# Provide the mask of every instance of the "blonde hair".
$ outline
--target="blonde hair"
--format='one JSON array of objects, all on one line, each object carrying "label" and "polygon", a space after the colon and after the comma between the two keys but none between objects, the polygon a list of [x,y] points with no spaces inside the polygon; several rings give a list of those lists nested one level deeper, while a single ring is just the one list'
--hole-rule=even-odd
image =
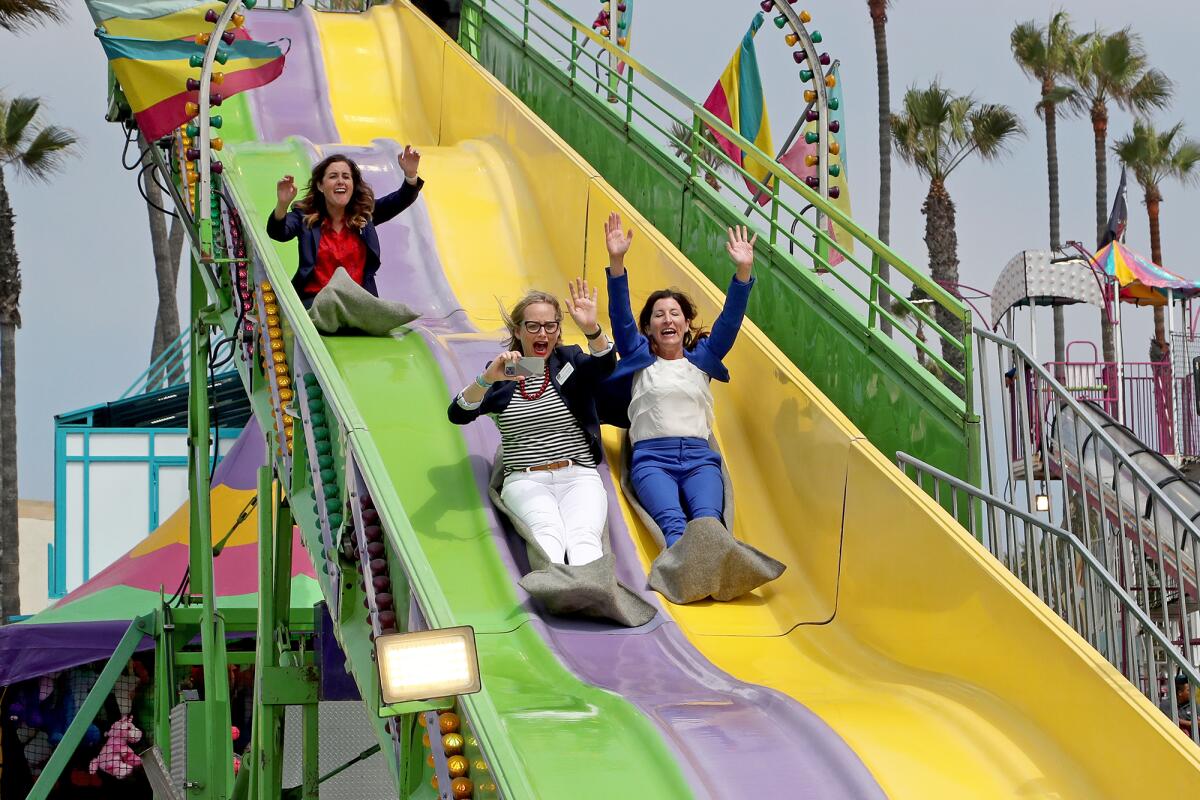
[{"label": "blonde hair", "polygon": [[538,290],[530,290],[513,306],[512,311],[505,311],[501,306],[501,314],[509,336],[504,346],[509,350],[523,352],[519,336],[519,332],[525,320],[524,315],[528,306],[539,303],[544,303],[552,306],[561,331],[562,313],[558,299],[552,294]]}]

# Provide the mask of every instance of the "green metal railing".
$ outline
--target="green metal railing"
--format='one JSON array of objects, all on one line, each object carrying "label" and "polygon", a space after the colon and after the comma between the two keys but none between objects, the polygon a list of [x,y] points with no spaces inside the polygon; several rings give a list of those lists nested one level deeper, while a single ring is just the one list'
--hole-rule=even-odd
[{"label": "green metal railing", "polygon": [[[904,260],[786,168],[638,60],[586,26],[550,0],[465,0],[460,41],[477,58],[482,45],[481,26],[500,24],[522,45],[542,55],[561,70],[561,78],[575,88],[586,87],[605,99],[615,119],[628,131],[639,133],[668,155],[666,160],[686,175],[692,189],[744,216],[778,258],[791,269],[830,276],[838,294],[867,328],[875,331],[889,322],[908,355],[940,375],[962,400],[961,411],[971,409],[971,311],[950,292]],[[744,161],[765,165],[771,174],[762,182],[726,155],[706,133],[706,129],[728,139],[744,152]],[[849,236],[839,242],[804,213],[812,207]],[[928,297],[943,313],[928,311],[908,295]],[[886,282],[879,273],[885,263],[896,280]],[[947,359],[952,353],[961,358],[964,368],[956,367]],[[838,265],[831,263],[832,252],[845,259]],[[854,252],[859,244],[868,256],[861,258]],[[618,75],[613,66],[623,63],[626,68]],[[948,328],[936,318],[951,321]]]}]

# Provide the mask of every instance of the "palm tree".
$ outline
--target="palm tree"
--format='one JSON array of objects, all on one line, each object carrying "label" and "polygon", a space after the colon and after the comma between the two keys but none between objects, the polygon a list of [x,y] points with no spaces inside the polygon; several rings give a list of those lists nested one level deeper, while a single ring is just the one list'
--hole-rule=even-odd
[{"label": "palm tree", "polygon": [[[1071,83],[1075,94],[1069,99],[1076,110],[1089,115],[1093,129],[1096,178],[1096,206],[1097,248],[1103,240],[1108,219],[1107,196],[1107,154],[1106,141],[1109,101],[1132,113],[1143,114],[1168,105],[1172,91],[1171,81],[1160,71],[1149,68],[1147,55],[1139,37],[1128,28],[1110,33],[1096,29],[1072,55],[1069,66]],[[1112,328],[1106,313],[1102,309],[1101,317],[1103,355],[1105,362],[1112,363],[1116,359]]]},{"label": "palm tree", "polygon": [[162,193],[155,175],[156,170],[149,152],[149,145],[140,136],[138,142],[146,154],[143,158],[143,169],[138,179],[142,182],[145,196],[154,262],[158,300],[150,356],[150,364],[154,364],[165,350],[179,338],[181,332],[177,300],[178,275],[184,237],[183,225],[178,215],[173,216],[168,227]]},{"label": "palm tree", "polygon": [[[929,189],[921,211],[926,216],[925,239],[928,248],[932,278],[951,292],[957,293],[958,267],[955,207],[945,183],[955,169],[973,154],[988,161],[1000,157],[1013,139],[1023,134],[1023,126],[1014,112],[1004,105],[980,103],[970,95],[958,97],[935,81],[927,88],[912,87],[905,93],[902,114],[892,116],[892,131],[898,155],[929,180]],[[953,337],[961,339],[964,333],[962,323],[940,304],[935,309],[935,320]],[[964,355],[945,340],[942,346],[943,360],[961,372],[965,369]]]},{"label": "palm tree", "polygon": [[57,22],[63,19],[64,13],[60,0],[0,0],[0,28],[12,32],[28,29],[47,22]]},{"label": "palm tree", "polygon": [[[1174,179],[1184,182],[1200,182],[1200,142],[1184,137],[1182,122],[1163,132],[1158,132],[1150,122],[1135,121],[1132,132],[1114,143],[1113,150],[1122,163],[1130,169],[1144,192],[1144,200],[1148,215],[1151,244],[1151,259],[1156,264],[1162,264],[1162,255],[1159,218],[1159,209],[1163,198],[1160,187],[1165,179]],[[1155,338],[1160,342],[1166,342],[1164,311],[1162,306],[1154,306]]]},{"label": "palm tree", "polygon": [[[880,164],[879,209],[877,236],[882,243],[889,244],[890,236],[891,156],[891,134],[890,83],[886,33],[887,9],[891,4],[891,0],[867,0],[873,28],[877,71],[879,160]],[[879,276],[881,280],[880,303],[886,307],[890,307],[889,299],[883,290],[890,282],[890,266],[882,260],[879,267]],[[884,315],[880,323],[881,333],[891,336],[891,324]]]},{"label": "palm tree", "polygon": [[5,181],[5,171],[9,168],[33,180],[47,180],[60,168],[64,158],[78,142],[73,133],[61,127],[42,124],[37,117],[41,102],[37,98],[21,97],[7,102],[0,100],[0,622],[10,615],[19,613],[19,558],[17,532],[18,518],[17,501],[18,497],[16,409],[15,332],[21,323],[19,308],[21,280],[14,233],[14,218]]},{"label": "palm tree", "polygon": [[[1018,24],[1010,34],[1010,45],[1015,60],[1023,72],[1040,83],[1040,100],[1035,108],[1045,123],[1049,198],[1049,225],[1050,249],[1052,254],[1061,247],[1060,224],[1059,182],[1056,136],[1057,105],[1073,97],[1074,91],[1071,87],[1061,85],[1060,81],[1069,75],[1069,68],[1076,50],[1087,40],[1086,36],[1078,36],[1071,28],[1066,12],[1060,11],[1053,15],[1045,27],[1032,20]],[[1065,332],[1063,306],[1055,304],[1053,311],[1054,361],[1061,365],[1065,360]],[[1063,369],[1060,365],[1058,378],[1062,379]]]},{"label": "palm tree", "polygon": [[[716,191],[720,192],[721,184],[716,177],[716,173],[727,170],[729,165],[722,157],[719,143],[711,130],[706,125],[701,135],[702,145],[699,149],[698,159],[704,166],[704,180]],[[682,159],[689,168],[691,167],[691,152],[693,129],[675,120],[671,125],[671,137],[668,143],[676,156]]]}]

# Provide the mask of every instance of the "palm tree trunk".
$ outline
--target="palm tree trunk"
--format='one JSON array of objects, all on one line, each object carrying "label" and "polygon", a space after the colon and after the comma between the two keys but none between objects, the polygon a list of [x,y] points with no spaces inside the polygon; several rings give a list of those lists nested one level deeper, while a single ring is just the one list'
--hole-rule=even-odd
[{"label": "palm tree trunk", "polygon": [[[926,228],[925,239],[929,255],[931,276],[934,280],[952,293],[957,294],[959,260],[957,254],[956,213],[954,204],[942,181],[934,178],[922,210],[926,217]],[[934,320],[955,339],[962,340],[964,330],[962,322],[947,309],[939,304],[934,306]],[[950,341],[942,341],[942,356],[946,363],[961,373],[965,371],[965,357]],[[961,384],[947,376],[944,380],[945,384],[962,397],[963,391]]]},{"label": "palm tree trunk", "polygon": [[9,617],[20,613],[19,578],[20,574],[19,557],[18,471],[17,458],[15,343],[16,324],[0,322],[0,624]]},{"label": "palm tree trunk", "polygon": [[[1049,196],[1049,229],[1051,257],[1061,247],[1060,222],[1059,181],[1056,136],[1056,106],[1052,103],[1044,102],[1043,107],[1046,135],[1048,186]],[[1054,305],[1053,310],[1053,336],[1054,358],[1056,364],[1055,377],[1061,382],[1065,380],[1065,367],[1061,366],[1066,359],[1065,344],[1065,327],[1064,310],[1061,305]],[[1043,99],[1053,88],[1053,81],[1043,81]]]},{"label": "palm tree trunk", "polygon": [[[880,241],[888,245],[890,238],[891,152],[890,85],[886,32],[886,0],[871,0],[869,4],[873,26],[877,72],[879,156],[880,170],[879,207],[877,234]],[[879,302],[885,308],[891,308],[890,298],[884,289],[890,283],[890,265],[881,261],[879,269],[881,284]],[[880,330],[884,335],[891,336],[893,326],[884,316],[880,322]]]},{"label": "palm tree trunk", "polygon": [[150,358],[150,363],[154,363],[165,349],[180,336],[180,323],[177,302],[177,279],[183,236],[183,230],[178,218],[174,218],[168,231],[167,216],[155,207],[164,208],[162,194],[151,173],[156,168],[152,167],[142,175],[146,195],[148,220],[152,243],[158,299]]},{"label": "palm tree trunk", "polygon": [[[1107,203],[1107,161],[1106,138],[1108,117],[1106,107],[1101,101],[1093,104],[1091,111],[1094,139],[1096,178],[1096,191],[1097,249],[1101,245],[1106,231],[1108,214]],[[1108,363],[1114,363],[1116,358],[1113,328],[1104,309],[1100,310],[1103,360]],[[1119,302],[1119,291],[1113,299],[1114,303]]]},{"label": "palm tree trunk", "polygon": [[[1160,205],[1162,198],[1156,186],[1152,186],[1147,189],[1145,199],[1148,214],[1151,248],[1151,258],[1154,264],[1162,265],[1162,257],[1160,231]],[[1155,306],[1153,310],[1154,330],[1157,341],[1164,344],[1168,344],[1166,331],[1164,306]]]},{"label": "palm tree trunk", "polygon": [[21,286],[18,255],[15,248],[14,219],[4,179],[4,171],[0,166],[0,625],[10,616],[20,613],[19,590],[18,481],[16,410],[15,333],[20,324],[19,301]]}]

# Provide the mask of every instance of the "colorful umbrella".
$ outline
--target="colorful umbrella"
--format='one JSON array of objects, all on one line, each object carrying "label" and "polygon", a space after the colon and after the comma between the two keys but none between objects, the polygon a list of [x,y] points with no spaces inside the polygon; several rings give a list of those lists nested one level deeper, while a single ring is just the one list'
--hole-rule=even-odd
[{"label": "colorful umbrella", "polygon": [[1179,297],[1193,297],[1200,294],[1200,282],[1188,280],[1152,262],[1119,242],[1115,241],[1096,252],[1093,261],[1093,266],[1116,279],[1120,287],[1120,300],[1131,304],[1159,306],[1165,304],[1167,293],[1172,292]]}]

